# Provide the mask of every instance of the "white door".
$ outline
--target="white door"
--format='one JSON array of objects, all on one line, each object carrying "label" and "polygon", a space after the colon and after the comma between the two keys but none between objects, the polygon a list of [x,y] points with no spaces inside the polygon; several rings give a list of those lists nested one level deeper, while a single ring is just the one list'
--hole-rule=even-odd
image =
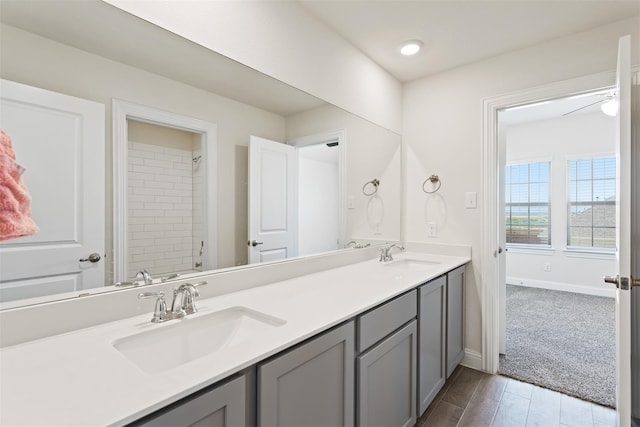
[{"label": "white door", "polygon": [[283,259],[297,255],[297,242],[296,238],[297,230],[297,168],[295,147],[251,135],[249,149],[249,199],[248,203],[249,213],[248,259],[250,264]]},{"label": "white door", "polygon": [[498,183],[499,187],[498,196],[498,249],[495,256],[499,259],[498,265],[499,293],[499,354],[506,354],[506,252],[506,237],[505,192],[506,152],[507,145],[506,138],[506,125],[504,120],[500,120],[500,113],[499,111],[498,122],[498,163],[499,167],[498,176]]},{"label": "white door", "polygon": [[616,213],[617,239],[617,261],[618,265],[617,278],[609,277],[604,280],[617,283],[616,300],[616,401],[618,421],[619,426],[630,426],[631,416],[631,294],[630,290],[631,270],[631,204],[632,200],[631,183],[631,80],[630,53],[630,36],[626,36],[619,39],[616,87],[616,96],[619,107],[617,119],[616,156],[617,163],[616,174],[616,187],[618,198]]},{"label": "white door", "polygon": [[[105,150],[104,105],[97,103],[0,79],[0,128],[10,136],[17,160],[26,170],[22,177],[31,195],[32,216],[40,230],[34,235],[0,242],[0,302],[104,286],[104,186]],[[89,258],[92,253],[92,261],[80,261]]]}]

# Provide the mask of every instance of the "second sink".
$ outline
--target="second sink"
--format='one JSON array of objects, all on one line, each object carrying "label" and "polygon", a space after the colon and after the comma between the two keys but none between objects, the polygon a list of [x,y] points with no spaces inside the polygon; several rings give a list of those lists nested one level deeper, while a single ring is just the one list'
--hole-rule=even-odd
[{"label": "second sink", "polygon": [[287,321],[244,307],[238,306],[192,318],[188,317],[168,323],[157,328],[119,339],[113,343],[114,348],[145,372],[156,373],[173,368],[196,359],[229,347],[248,342],[252,339],[273,328],[284,325]]}]

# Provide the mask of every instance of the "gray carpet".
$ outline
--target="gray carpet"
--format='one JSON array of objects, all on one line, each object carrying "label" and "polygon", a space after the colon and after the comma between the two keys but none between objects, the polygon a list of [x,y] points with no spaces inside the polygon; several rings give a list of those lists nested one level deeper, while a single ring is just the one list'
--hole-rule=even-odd
[{"label": "gray carpet", "polygon": [[507,285],[506,324],[506,356],[500,356],[499,374],[510,377],[610,407],[615,407],[615,299],[542,289]]}]

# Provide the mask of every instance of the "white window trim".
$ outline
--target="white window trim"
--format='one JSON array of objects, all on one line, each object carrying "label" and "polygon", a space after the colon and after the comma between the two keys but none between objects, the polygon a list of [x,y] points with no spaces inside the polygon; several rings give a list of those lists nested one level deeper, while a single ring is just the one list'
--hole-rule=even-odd
[{"label": "white window trim", "polygon": [[566,247],[563,251],[567,257],[581,258],[602,259],[616,259],[616,251],[613,249],[609,250],[597,248],[583,247]]},{"label": "white window trim", "polygon": [[509,253],[515,253],[528,254],[549,256],[553,256],[556,250],[551,246],[519,244],[507,243],[506,247]]}]

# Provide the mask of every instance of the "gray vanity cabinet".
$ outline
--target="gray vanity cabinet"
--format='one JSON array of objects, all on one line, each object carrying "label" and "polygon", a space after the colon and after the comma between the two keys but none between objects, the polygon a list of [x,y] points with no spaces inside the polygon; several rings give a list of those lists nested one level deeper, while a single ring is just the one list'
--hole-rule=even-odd
[{"label": "gray vanity cabinet", "polygon": [[447,280],[445,275],[425,283],[419,288],[418,343],[418,415],[422,415],[446,381],[446,288]]},{"label": "gray vanity cabinet", "polygon": [[417,336],[417,327],[415,318],[417,313],[417,292],[412,291],[373,310],[358,318],[359,354],[357,361],[357,426],[413,426],[416,420]]},{"label": "gray vanity cabinet", "polygon": [[446,354],[447,370],[447,379],[451,374],[464,357],[463,313],[464,307],[464,276],[465,266],[461,266],[447,273],[447,348]]},{"label": "gray vanity cabinet", "polygon": [[163,426],[172,427],[176,426],[195,427],[238,427],[246,425],[246,377],[242,375],[222,385],[206,389],[184,399],[134,423],[137,426]]},{"label": "gray vanity cabinet", "polygon": [[354,322],[351,321],[269,361],[258,366],[258,426],[352,426],[354,421],[354,377],[355,337]]}]

